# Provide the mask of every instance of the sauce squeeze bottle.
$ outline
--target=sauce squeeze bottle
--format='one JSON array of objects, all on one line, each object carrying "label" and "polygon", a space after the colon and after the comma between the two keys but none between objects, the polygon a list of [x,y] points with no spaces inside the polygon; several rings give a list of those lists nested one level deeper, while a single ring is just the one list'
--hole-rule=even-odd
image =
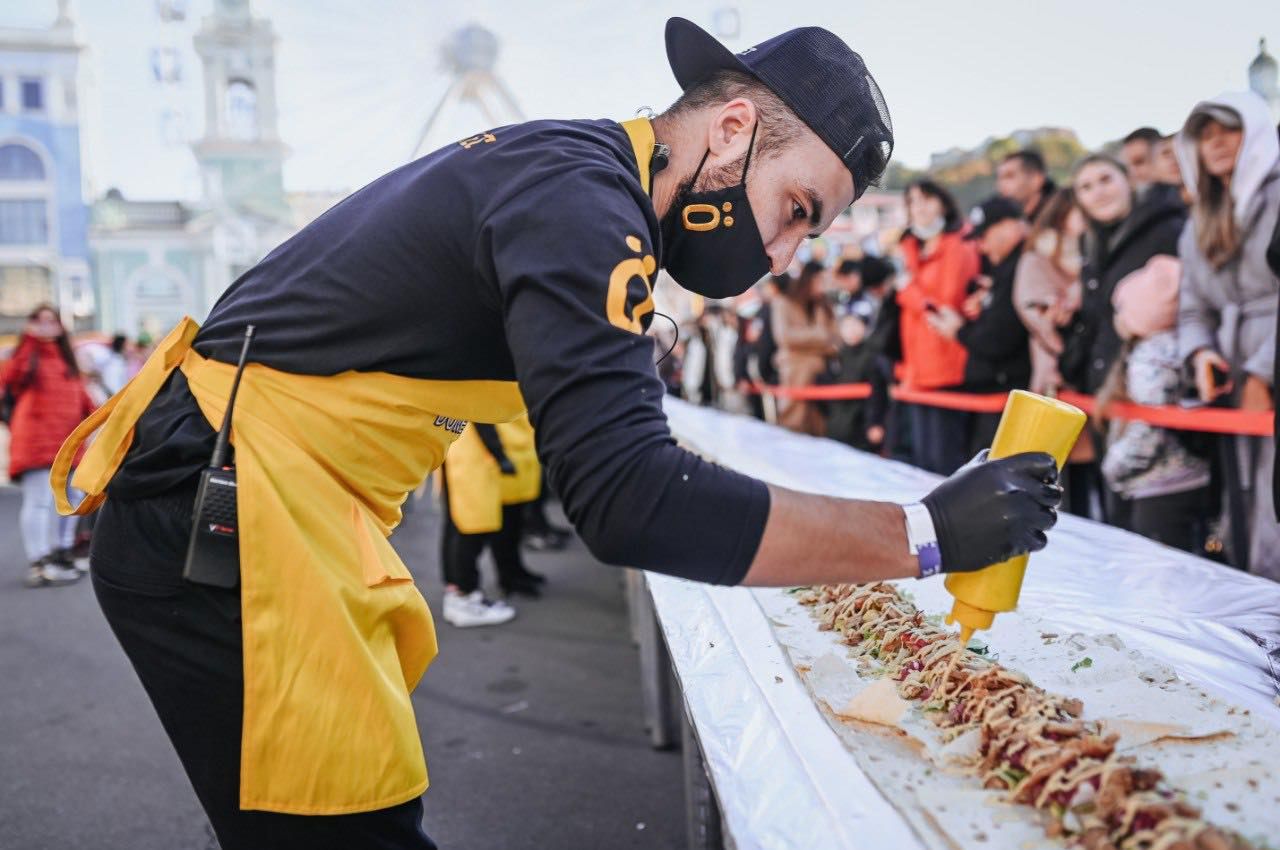
[{"label": "sauce squeeze bottle", "polygon": [[[1016,389],[1009,394],[989,455],[992,460],[1024,452],[1041,451],[1052,455],[1061,469],[1087,419],[1081,410],[1064,402]],[[1016,608],[1029,555],[1024,554],[973,572],[948,574],[944,584],[955,600],[946,622],[960,624],[961,647],[966,646],[975,629],[989,629],[997,612],[1011,611]]]}]

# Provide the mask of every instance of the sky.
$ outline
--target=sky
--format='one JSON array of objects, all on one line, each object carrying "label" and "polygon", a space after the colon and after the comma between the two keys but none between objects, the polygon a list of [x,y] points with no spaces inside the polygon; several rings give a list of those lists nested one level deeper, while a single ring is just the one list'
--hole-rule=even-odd
[{"label": "sky", "polygon": [[[1167,132],[1177,128],[1195,101],[1228,89],[1242,90],[1260,36],[1268,37],[1272,55],[1280,55],[1280,3],[1269,0],[996,0],[913,0],[774,2],[710,0],[540,0],[534,3],[511,0],[252,0],[254,15],[270,19],[278,37],[276,62],[280,135],[291,151],[285,167],[286,189],[341,191],[356,188],[410,158],[426,118],[439,103],[451,79],[441,62],[441,47],[456,29],[473,22],[494,31],[500,42],[496,70],[527,117],[632,117],[642,105],[660,110],[679,94],[664,57],[663,25],[677,13],[710,28],[717,9],[736,8],[741,32],[725,42],[737,51],[794,26],[819,25],[834,31],[862,55],[885,95],[895,126],[895,160],[916,168],[926,165],[930,154],[954,146],[969,147],[1019,128],[1069,126],[1092,148],[1147,123]],[[203,87],[191,37],[214,0],[189,0],[186,22],[162,24],[154,0],[72,0],[72,12],[86,50],[83,133],[89,193],[94,197],[115,186],[131,198],[198,198],[199,178],[186,141],[199,137],[203,121]],[[429,150],[486,128],[487,118],[466,104],[446,106],[426,144]],[[53,20],[56,0],[0,0],[0,25],[39,26]],[[151,50],[166,45],[179,48],[183,82],[164,88],[151,78]],[[186,116],[179,138],[165,142],[160,115],[167,108]]]}]

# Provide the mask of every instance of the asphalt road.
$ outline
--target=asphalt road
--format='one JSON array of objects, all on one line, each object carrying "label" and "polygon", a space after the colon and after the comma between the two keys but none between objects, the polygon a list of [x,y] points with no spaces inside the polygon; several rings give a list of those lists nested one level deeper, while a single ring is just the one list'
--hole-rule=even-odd
[{"label": "asphalt road", "polygon": [[[683,789],[680,756],[649,749],[640,713],[637,656],[628,636],[620,572],[596,563],[577,541],[566,552],[528,555],[529,565],[551,579],[544,599],[518,602],[518,619],[499,628],[458,630],[441,621],[436,515],[428,502],[420,502],[393,539],[437,614],[441,652],[413,697],[433,785],[425,794],[426,829],[443,849],[679,848],[683,840]],[[19,495],[11,486],[0,488],[0,850],[209,850],[218,846],[151,706],[98,609],[88,580],[66,588],[27,589],[17,522]]]}]

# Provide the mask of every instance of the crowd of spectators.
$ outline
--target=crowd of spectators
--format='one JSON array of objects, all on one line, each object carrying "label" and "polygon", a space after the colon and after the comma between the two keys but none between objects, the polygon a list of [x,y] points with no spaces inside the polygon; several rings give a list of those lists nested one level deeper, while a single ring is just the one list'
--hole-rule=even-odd
[{"label": "crowd of spectators", "polygon": [[[1114,401],[1195,409],[1199,407],[1272,411],[1280,265],[1280,139],[1264,100],[1245,91],[1197,103],[1177,132],[1168,136],[1146,126],[1126,135],[1114,154],[1099,152],[1082,157],[1058,187],[1037,150],[1010,153],[995,168],[995,194],[964,212],[946,186],[929,178],[915,180],[904,190],[907,228],[867,245],[846,244],[829,257],[817,249],[787,273],[769,277],[737,303],[707,304],[664,369],[671,389],[694,401],[765,418],[800,433],[828,437],[945,475],[954,471],[993,438],[999,415],[895,401],[893,388],[984,395],[1025,388],[1049,396],[1067,390],[1094,396],[1098,408],[1064,470],[1067,509],[1280,580],[1280,531],[1273,496],[1274,438],[1175,430],[1108,415]],[[829,384],[867,385],[857,399],[794,398],[768,387],[797,388]]]}]

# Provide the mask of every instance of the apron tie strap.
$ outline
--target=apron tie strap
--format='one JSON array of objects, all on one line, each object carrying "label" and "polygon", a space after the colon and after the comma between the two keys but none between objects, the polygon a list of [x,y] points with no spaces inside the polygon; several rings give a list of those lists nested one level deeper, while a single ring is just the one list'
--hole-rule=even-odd
[{"label": "apron tie strap", "polygon": [[[137,375],[117,393],[75,428],[58,451],[50,472],[50,483],[54,492],[57,508],[61,515],[85,515],[97,509],[106,499],[106,488],[122,462],[132,442],[136,423],[164,384],[171,372],[181,363],[199,330],[199,325],[189,317],[185,318],[162,340]],[[87,496],[73,508],[67,493],[68,477]],[[101,432],[89,447],[72,477],[71,465],[80,449],[100,427]]]}]

